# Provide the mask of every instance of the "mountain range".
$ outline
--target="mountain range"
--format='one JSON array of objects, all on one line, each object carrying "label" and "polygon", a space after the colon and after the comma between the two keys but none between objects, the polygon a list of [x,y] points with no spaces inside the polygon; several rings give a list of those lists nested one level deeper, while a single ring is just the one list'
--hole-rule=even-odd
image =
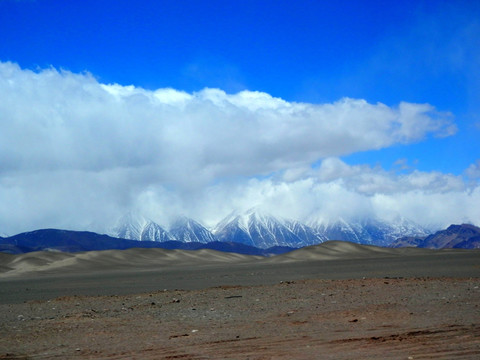
[{"label": "mountain range", "polygon": [[239,243],[259,248],[265,249],[275,246],[283,246],[297,248],[318,244],[330,240],[340,240],[369,245],[388,246],[397,238],[406,236],[421,237],[427,236],[430,232],[413,222],[403,218],[399,218],[394,221],[389,222],[378,219],[363,219],[347,221],[341,218],[334,222],[318,219],[305,224],[295,220],[279,218],[254,208],[242,212],[233,212],[212,228],[208,229],[195,220],[184,217],[179,217],[167,228],[163,227],[139,214],[130,213],[121,218],[109,233],[110,236],[134,240],[151,241],[172,241],[208,243],[215,241]]},{"label": "mountain range", "polygon": [[145,240],[141,241],[118,238],[86,231],[75,231],[52,229],[42,229],[23,233],[13,236],[4,238],[0,238],[0,252],[4,252],[12,254],[24,253],[36,251],[54,251],[73,252],[107,250],[123,250],[131,248],[153,248],[191,250],[209,249],[226,252],[231,252],[248,255],[268,256],[280,254],[293,250],[295,248],[281,247],[274,247],[267,249],[261,249],[246,245],[232,242],[221,242],[217,241],[206,243],[193,242],[167,241],[162,242]]},{"label": "mountain range", "polygon": [[[251,212],[243,215],[233,214],[223,222],[219,223],[213,234],[196,222],[187,218],[182,218],[174,222],[171,230],[157,229],[156,225],[147,220],[136,217],[135,221],[129,228],[126,223],[116,227],[116,231],[124,231],[125,236],[137,236],[142,240],[121,238],[89,232],[46,229],[23,233],[9,237],[0,237],[0,251],[13,254],[37,251],[63,251],[70,252],[138,248],[156,248],[190,250],[208,249],[250,255],[268,256],[281,254],[296,249],[299,244],[313,242],[317,240],[326,241],[312,228],[294,221],[287,221],[281,222],[277,219]],[[437,249],[447,248],[480,249],[480,228],[469,224],[450,226],[446,229],[427,236],[419,237],[410,236],[398,238],[390,244],[390,247],[417,247]],[[165,239],[171,239],[172,235],[183,236],[184,241],[171,240],[159,241],[151,241],[146,239],[149,233],[152,237],[162,233]],[[256,246],[265,246],[273,241],[277,245],[267,248],[260,248]],[[350,225],[348,235],[354,234],[355,227]],[[371,229],[370,237],[375,234]],[[285,244],[296,245],[287,247]],[[135,218],[130,216],[129,221]],[[229,239],[236,241],[225,241]],[[206,241],[213,238],[213,241]]]},{"label": "mountain range", "polygon": [[309,223],[311,227],[328,239],[333,240],[341,240],[361,244],[384,246],[388,246],[399,237],[410,236],[422,237],[431,234],[428,230],[410,220],[400,217],[392,221],[388,221],[372,218],[363,218],[347,221],[341,217],[334,222],[322,220],[312,221]]},{"label": "mountain range", "polygon": [[208,247],[228,249],[242,253],[260,255],[318,244],[330,240],[339,240],[368,245],[399,247],[407,246],[435,248],[451,247],[476,248],[480,246],[478,228],[472,225],[453,225],[447,229],[433,234],[412,221],[402,218],[388,221],[372,218],[363,218],[348,221],[340,218],[335,221],[327,221],[321,218],[313,219],[306,224],[295,220],[276,217],[255,208],[242,212],[233,212],[213,227],[209,229],[193,219],[184,216],[178,217],[166,228],[140,214],[131,212],[120,218],[112,229],[106,235],[84,232],[70,232],[62,233],[62,230],[33,232],[21,234],[11,237],[0,238],[4,251],[18,252],[52,248],[56,250],[67,251],[99,250],[112,248],[123,249],[135,246],[140,247],[157,247],[177,249],[196,249]]}]

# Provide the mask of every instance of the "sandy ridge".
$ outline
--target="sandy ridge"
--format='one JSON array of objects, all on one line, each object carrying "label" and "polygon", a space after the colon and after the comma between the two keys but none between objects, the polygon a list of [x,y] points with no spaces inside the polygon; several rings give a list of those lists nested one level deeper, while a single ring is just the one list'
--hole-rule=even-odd
[{"label": "sandy ridge", "polygon": [[0,272],[0,277],[8,277],[25,275],[30,273],[77,272],[109,271],[132,268],[143,268],[167,266],[176,266],[197,265],[217,263],[233,263],[260,260],[260,257],[229,253],[225,253],[212,250],[196,250],[194,251],[134,248],[126,250],[111,250],[71,253],[42,251],[16,255],[3,254],[0,258],[1,263]]},{"label": "sandy ridge", "polygon": [[143,269],[169,267],[202,266],[225,264],[253,263],[258,264],[277,264],[307,261],[320,261],[354,259],[364,259],[384,257],[414,256],[444,254],[448,253],[457,254],[467,251],[471,252],[476,250],[438,250],[414,248],[386,248],[366,245],[362,245],[341,241],[329,241],[324,243],[296,250],[285,254],[268,257],[255,256],[224,252],[207,249],[195,250],[176,250],[136,248],[124,250],[109,250],[72,253],[45,251],[13,255],[0,253],[0,278],[16,277],[35,273],[36,275],[58,273],[82,273],[104,271],[113,271],[131,269]]}]

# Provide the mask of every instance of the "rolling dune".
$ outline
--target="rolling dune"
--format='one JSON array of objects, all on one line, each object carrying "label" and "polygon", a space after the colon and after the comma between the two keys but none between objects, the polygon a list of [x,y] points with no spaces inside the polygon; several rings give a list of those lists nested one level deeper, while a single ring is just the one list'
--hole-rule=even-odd
[{"label": "rolling dune", "polygon": [[131,269],[142,269],[167,267],[197,266],[222,263],[232,263],[256,261],[261,261],[261,257],[252,256],[208,250],[199,250],[195,251],[133,248],[126,250],[110,250],[73,253],[55,252],[35,252],[17,255],[1,254],[0,277],[8,277],[26,275],[33,273],[37,274],[70,273],[85,273],[103,271],[113,271]]},{"label": "rolling dune", "polygon": [[[403,256],[426,255],[431,255],[442,251],[419,248],[388,248],[368,245],[364,245],[343,241],[329,241],[324,243],[299,249],[288,253],[272,257],[270,261],[275,262],[302,261],[311,260],[330,260],[353,259],[364,259],[380,257],[394,257]],[[444,253],[446,250],[442,250]]]},{"label": "rolling dune", "polygon": [[[6,278],[31,275],[76,273],[80,274],[117,271],[122,270],[128,271],[169,268],[197,267],[244,264],[260,265],[311,262],[319,261],[376,259],[392,257],[433,256],[441,254],[461,254],[466,250],[437,250],[414,248],[385,248],[374,246],[361,245],[342,241],[329,241],[321,244],[300,249],[284,254],[270,257],[252,256],[206,249],[198,250],[175,250],[135,248],[124,250],[110,250],[73,253],[55,252],[34,252],[16,255],[0,254],[0,278]],[[466,251],[472,253],[479,253],[471,250]]]}]

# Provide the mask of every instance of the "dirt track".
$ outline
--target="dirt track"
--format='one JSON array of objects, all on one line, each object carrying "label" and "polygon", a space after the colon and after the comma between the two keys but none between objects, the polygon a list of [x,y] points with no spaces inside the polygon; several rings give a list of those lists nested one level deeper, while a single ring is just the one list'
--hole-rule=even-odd
[{"label": "dirt track", "polygon": [[426,278],[406,279],[376,279],[334,280],[313,280],[286,282],[271,285],[236,287],[218,287],[201,290],[181,291],[165,291],[123,296],[76,296],[59,298],[52,300],[0,305],[1,318],[0,333],[0,358],[67,359],[85,358],[98,359],[439,359],[480,359],[480,279],[431,279]]}]

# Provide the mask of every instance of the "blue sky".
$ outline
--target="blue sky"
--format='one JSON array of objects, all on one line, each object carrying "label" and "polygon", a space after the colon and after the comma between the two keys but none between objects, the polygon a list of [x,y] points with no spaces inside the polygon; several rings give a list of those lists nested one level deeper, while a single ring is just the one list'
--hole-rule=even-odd
[{"label": "blue sky", "polygon": [[[333,155],[353,170],[367,165],[369,170],[377,168],[401,176],[416,171],[463,178],[465,184],[472,181],[480,156],[478,141],[480,135],[480,3],[475,1],[218,1],[147,1],[105,0],[96,1],[0,0],[0,62],[17,65],[20,73],[45,74],[49,69],[66,78],[76,75],[87,78],[91,75],[97,84],[130,86],[152,92],[168,87],[189,94],[201,93],[204,88],[221,89],[229,96],[245,90],[264,93],[287,102],[318,105],[335,104],[343,98],[360,99],[375,107],[379,102],[395,110],[400,103],[429,104],[428,116],[434,119],[443,119],[451,125],[448,131],[425,127],[420,135],[370,146],[365,145],[333,151],[307,150],[312,154],[288,163],[288,156],[268,160],[270,165],[254,164],[243,172],[239,170],[212,175],[206,183],[218,183],[227,178],[259,178],[308,164],[315,169],[321,168],[324,159]],[[14,154],[4,162],[4,168],[15,160]],[[208,161],[206,168],[214,166]]]},{"label": "blue sky", "polygon": [[243,89],[262,91],[289,101],[321,103],[334,101],[343,97],[362,98],[372,103],[381,102],[391,106],[403,101],[432,104],[440,111],[453,112],[459,128],[457,136],[439,141],[432,140],[410,148],[400,147],[381,154],[374,152],[351,157],[347,161],[379,162],[387,167],[399,157],[418,160],[420,169],[460,173],[479,156],[474,142],[479,134],[480,76],[478,70],[480,63],[479,29],[480,5],[474,1],[413,1],[393,2],[371,1],[147,1],[4,1],[0,1],[0,60],[14,62],[31,69],[53,66],[75,72],[89,71],[101,82],[140,86],[149,89],[170,87],[191,92],[207,87],[220,88],[231,94]]}]

